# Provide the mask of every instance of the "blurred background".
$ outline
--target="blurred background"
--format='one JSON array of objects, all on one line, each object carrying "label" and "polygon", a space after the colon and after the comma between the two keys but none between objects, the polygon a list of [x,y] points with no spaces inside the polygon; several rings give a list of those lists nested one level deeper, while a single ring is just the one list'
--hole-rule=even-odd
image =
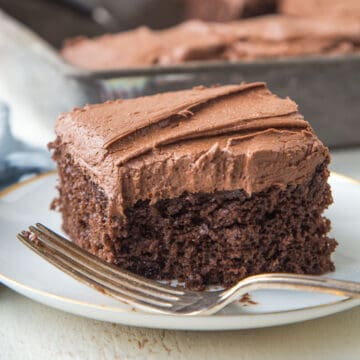
[{"label": "blurred background", "polygon": [[276,0],[270,0],[170,0],[52,0],[0,0],[0,8],[38,33],[47,41],[59,49],[65,39],[79,35],[95,36],[108,32],[117,32],[131,29],[139,26],[146,25],[154,29],[165,28],[183,21],[188,18],[200,18],[211,21],[227,21],[242,17],[248,17],[276,12]]}]

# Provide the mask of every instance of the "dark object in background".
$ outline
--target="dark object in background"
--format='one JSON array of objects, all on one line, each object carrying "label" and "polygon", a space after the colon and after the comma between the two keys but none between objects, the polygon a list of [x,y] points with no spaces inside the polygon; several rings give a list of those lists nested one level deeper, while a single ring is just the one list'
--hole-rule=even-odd
[{"label": "dark object in background", "polygon": [[[183,0],[91,0],[106,9],[114,16],[118,25],[118,29],[125,30],[132,29],[139,26],[145,25],[154,29],[160,29],[168,27],[180,22],[184,20],[184,7]],[[83,2],[88,0],[80,0]]]},{"label": "dark object in background", "polygon": [[265,14],[275,13],[277,0],[183,0],[185,4],[185,18],[195,18],[207,21],[218,21],[223,22]]},{"label": "dark object in background", "polygon": [[59,48],[63,43],[64,39],[81,35],[94,36],[110,32],[117,32],[144,25],[154,28],[165,28],[183,20],[183,0],[68,0],[0,0],[0,8],[30,28],[55,47]]},{"label": "dark object in background", "polygon": [[0,8],[4,11],[29,27],[47,41],[58,48],[62,45],[64,38],[74,36],[81,34],[87,34],[90,36],[100,35],[106,31],[104,27],[93,21],[89,16],[70,7],[62,5],[61,2],[45,0],[0,0]]}]

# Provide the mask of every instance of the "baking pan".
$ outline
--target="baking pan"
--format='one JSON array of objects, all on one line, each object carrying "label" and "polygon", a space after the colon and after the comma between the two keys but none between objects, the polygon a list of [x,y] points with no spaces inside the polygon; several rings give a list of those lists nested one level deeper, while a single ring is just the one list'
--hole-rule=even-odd
[{"label": "baking pan", "polygon": [[[273,92],[283,97],[289,96],[299,104],[300,111],[311,124],[321,139],[330,147],[346,147],[360,145],[360,56],[324,56],[231,63],[225,62],[213,62],[191,63],[176,66],[139,68],[100,72],[82,70],[65,63],[54,49],[40,38],[13,19],[0,12],[0,97],[4,97],[16,108],[21,107],[23,111],[18,111],[18,116],[26,112],[27,129],[39,129],[32,142],[42,144],[53,138],[53,127],[55,119],[60,112],[89,103],[96,103],[121,97],[128,98],[172,90],[183,89],[199,85],[225,84],[255,81],[265,81]],[[20,137],[24,130],[24,118],[15,120],[14,130]]]}]

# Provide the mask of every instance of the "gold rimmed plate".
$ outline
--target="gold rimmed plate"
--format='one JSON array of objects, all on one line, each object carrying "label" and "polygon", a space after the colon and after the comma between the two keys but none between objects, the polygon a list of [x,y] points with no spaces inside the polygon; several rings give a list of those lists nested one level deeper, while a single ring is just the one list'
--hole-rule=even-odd
[{"label": "gold rimmed plate", "polygon": [[[221,312],[212,316],[190,317],[178,317],[149,314],[136,311],[126,304],[115,301],[89,288],[66,275],[29,250],[16,240],[15,235],[30,224],[40,221],[57,231],[61,230],[60,214],[49,210],[49,204],[56,195],[56,174],[50,172],[9,188],[0,194],[0,282],[26,296],[49,306],[82,316],[107,321],[129,325],[146,327],[170,329],[209,330],[246,329],[287,324],[321,317],[348,309],[360,304],[360,300],[356,300],[327,295],[286,291],[260,291],[251,293],[250,297],[231,305]],[[336,237],[339,243],[334,259],[337,271],[326,276],[360,282],[360,229],[358,225],[360,217],[360,183],[356,181],[338,174],[332,173],[330,179],[335,203],[326,214],[333,222],[332,235]]]}]

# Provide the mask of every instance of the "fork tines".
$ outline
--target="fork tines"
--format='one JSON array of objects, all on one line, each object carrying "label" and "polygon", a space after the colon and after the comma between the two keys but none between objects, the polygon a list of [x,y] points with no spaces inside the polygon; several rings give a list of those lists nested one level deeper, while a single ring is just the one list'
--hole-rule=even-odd
[{"label": "fork tines", "polygon": [[157,311],[163,313],[171,309],[175,304],[178,309],[189,304],[189,300],[193,298],[194,294],[187,296],[187,292],[150,280],[143,278],[110,264],[106,263],[39,223],[34,226],[29,226],[30,233],[25,231],[17,235],[17,238],[38,254],[63,271],[82,282],[104,293],[117,299],[147,310]]}]

